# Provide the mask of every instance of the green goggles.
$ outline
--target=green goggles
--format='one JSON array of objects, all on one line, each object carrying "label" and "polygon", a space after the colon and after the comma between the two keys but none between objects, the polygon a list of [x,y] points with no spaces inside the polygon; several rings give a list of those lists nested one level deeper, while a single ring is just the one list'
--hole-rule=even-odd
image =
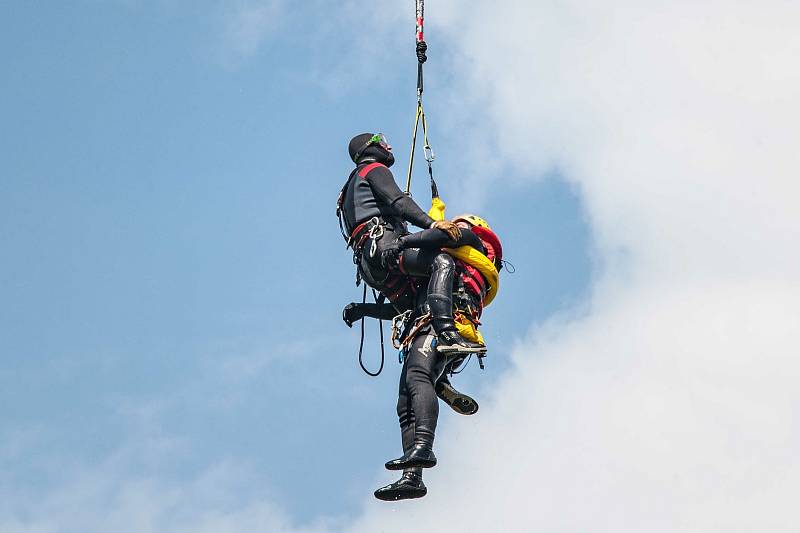
[{"label": "green goggles", "polygon": [[391,147],[387,138],[383,133],[378,133],[371,138],[368,145],[376,144],[380,145],[383,149],[390,149]]},{"label": "green goggles", "polygon": [[357,162],[360,158],[362,153],[370,146],[374,145],[378,145],[385,150],[391,151],[391,145],[386,137],[383,133],[379,133],[372,136],[356,153],[353,158],[354,162]]}]

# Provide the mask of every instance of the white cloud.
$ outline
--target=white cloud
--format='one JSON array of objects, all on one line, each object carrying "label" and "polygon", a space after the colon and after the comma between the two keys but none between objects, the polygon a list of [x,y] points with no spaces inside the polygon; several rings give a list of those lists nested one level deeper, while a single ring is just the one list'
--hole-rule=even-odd
[{"label": "white cloud", "polygon": [[[590,317],[572,322],[553,322],[540,330],[514,354],[518,369],[496,388],[477,420],[444,429],[438,447],[441,466],[427,476],[430,493],[423,504],[402,508],[415,516],[411,519],[439,530],[492,531],[499,520],[503,531],[794,531],[793,498],[800,486],[800,467],[794,456],[800,439],[796,425],[797,391],[796,331],[800,316],[796,300],[799,292],[787,293],[781,283],[755,283],[746,288],[736,284],[707,285],[667,291],[662,287],[630,291],[616,286],[617,297],[600,299]],[[376,505],[356,530],[403,531],[388,519],[399,507],[380,508]],[[441,509],[459,509],[442,515]]]},{"label": "white cloud", "polygon": [[[800,127],[800,75],[791,65],[800,52],[800,9],[795,3],[675,2],[662,6],[637,2],[507,2],[491,6],[451,1],[446,31],[458,54],[456,87],[471,101],[486,101],[491,128],[474,143],[487,146],[495,135],[501,159],[536,178],[556,166],[577,186],[586,205],[604,274],[596,283],[588,314],[579,319],[557,320],[538,330],[515,351],[516,368],[496,389],[474,423],[445,428],[439,443],[440,467],[428,475],[430,494],[422,504],[371,508],[356,530],[401,531],[404,525],[389,519],[400,509],[430,530],[501,531],[796,531],[792,499],[800,490],[798,408],[800,289],[798,146]],[[474,180],[489,186],[484,165],[472,158]]]},{"label": "white cloud", "polygon": [[331,523],[322,521],[303,526],[296,524],[271,502],[268,493],[253,495],[247,489],[255,485],[244,466],[228,463],[217,465],[189,482],[181,484],[168,484],[157,478],[129,472],[131,456],[138,453],[132,449],[126,449],[99,465],[82,467],[71,473],[69,483],[37,500],[25,499],[12,491],[1,494],[4,506],[10,507],[15,511],[0,515],[0,531],[7,533],[54,533],[68,531],[87,531],[126,533],[150,533],[167,531],[177,533],[223,533],[247,531],[259,531],[279,533],[316,533],[330,530]]}]

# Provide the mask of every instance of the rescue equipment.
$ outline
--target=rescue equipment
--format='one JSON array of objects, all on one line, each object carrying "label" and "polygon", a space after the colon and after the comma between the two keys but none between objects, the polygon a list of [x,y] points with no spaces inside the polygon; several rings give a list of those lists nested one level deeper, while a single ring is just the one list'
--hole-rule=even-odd
[{"label": "rescue equipment", "polygon": [[[463,246],[455,249],[445,249],[448,253],[456,259],[463,261],[477,269],[484,277],[488,285],[487,290],[487,294],[483,302],[484,306],[490,305],[496,296],[499,289],[499,274],[494,262],[478,250],[470,246]],[[446,204],[437,195],[432,198],[432,206],[428,213],[434,220],[444,220]],[[487,230],[494,236],[493,240],[496,244],[497,248],[501,250],[498,239],[491,230]],[[473,229],[480,238],[481,234],[476,230],[480,228],[485,230],[489,228],[481,226],[477,226]],[[485,220],[480,219],[487,226]],[[489,234],[483,231],[484,235]]]}]

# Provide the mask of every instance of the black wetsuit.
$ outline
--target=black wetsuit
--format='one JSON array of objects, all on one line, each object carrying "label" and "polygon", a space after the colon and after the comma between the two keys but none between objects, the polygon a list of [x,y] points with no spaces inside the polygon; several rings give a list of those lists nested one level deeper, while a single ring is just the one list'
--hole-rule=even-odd
[{"label": "black wetsuit", "polygon": [[[430,229],[403,236],[402,239],[404,248],[396,266],[406,275],[416,277],[430,277],[428,288],[428,298],[453,291],[451,270],[455,270],[455,262],[450,255],[442,252],[440,248],[456,248],[462,246],[470,246],[484,253],[486,251],[478,236],[468,229],[461,229],[461,236],[458,241],[454,241],[443,231],[436,229]],[[398,295],[391,305],[365,304],[359,307],[364,312],[352,318],[351,322],[357,320],[363,315],[384,320],[390,320],[399,313],[417,306],[413,292]],[[428,312],[420,309],[421,314]]]},{"label": "black wetsuit", "polygon": [[[430,326],[422,331],[411,344],[406,353],[399,383],[397,410],[404,454],[409,451],[419,437],[433,441],[437,424],[439,411],[438,399],[435,390],[436,382],[445,376],[445,358],[439,355],[435,349],[435,335]],[[440,251],[441,247],[454,248],[467,244],[485,253],[485,249],[479,238],[468,229],[462,229],[460,239],[454,242],[444,232],[437,230],[426,230],[403,237],[404,245],[415,247],[404,250],[403,257],[413,265],[430,264],[435,261],[453,262],[452,257]],[[353,312],[348,318],[350,323],[364,316],[389,320],[400,312],[413,309],[416,315],[424,314],[426,305],[425,293],[419,289],[414,297],[414,293],[407,294],[393,304],[356,304]],[[469,293],[470,303],[475,308],[480,307],[480,299]],[[450,287],[436,287],[428,291],[453,291],[452,283]],[[434,276],[428,284],[435,284]],[[430,257],[425,259],[417,256]]]},{"label": "black wetsuit", "polygon": [[358,165],[351,175],[344,190],[343,210],[346,228],[350,233],[360,224],[374,217],[380,217],[395,230],[407,232],[404,222],[409,222],[421,228],[429,228],[434,222],[411,198],[399,189],[390,170],[385,165],[371,161]]},{"label": "black wetsuit", "polygon": [[[452,297],[455,263],[452,257],[439,249],[444,246],[472,245],[483,251],[481,241],[469,231],[462,231],[460,242],[453,242],[446,233],[438,229],[429,229],[409,236],[406,221],[422,228],[430,228],[434,221],[407,195],[400,190],[387,166],[379,163],[380,159],[371,158],[358,164],[343,187],[340,206],[346,231],[349,237],[361,275],[371,287],[384,292],[391,275],[431,276],[427,294],[419,290],[415,301],[392,301],[399,308],[411,308],[420,314],[420,307],[427,302],[432,312],[434,326],[438,332],[437,321],[446,317],[452,326]],[[432,446],[438,417],[438,401],[434,386],[444,372],[445,360],[436,350],[434,344],[436,336],[429,325],[415,338],[406,354],[400,381],[397,411],[400,422],[404,452],[413,447],[415,441],[424,440]],[[388,264],[386,252],[402,237],[409,240],[401,254],[391,259],[398,264]],[[432,311],[437,304],[440,310],[438,314]],[[376,308],[375,312],[386,312]]]},{"label": "black wetsuit", "polygon": [[417,439],[429,440],[432,444],[435,434],[439,412],[438,398],[435,391],[435,383],[443,375],[445,359],[439,355],[434,346],[435,336],[429,327],[425,332],[418,335],[411,344],[406,354],[400,377],[398,396],[397,411],[401,432],[403,452],[408,452],[414,445]]},{"label": "black wetsuit", "polygon": [[[396,242],[401,236],[408,235],[407,221],[421,228],[428,228],[435,222],[410,197],[401,191],[395,182],[391,171],[383,164],[370,160],[358,165],[351,174],[342,191],[342,202],[341,209],[345,228],[351,240],[361,274],[366,282],[375,289],[383,291],[392,268],[383,261],[385,250]],[[427,276],[433,257],[419,257],[414,259],[423,261],[428,260],[427,264],[413,264],[414,271]],[[375,237],[369,235],[375,225],[381,226]]]},{"label": "black wetsuit", "polygon": [[[428,326],[417,335],[410,345],[406,353],[400,378],[398,395],[397,412],[401,433],[403,452],[408,453],[419,440],[426,441],[432,444],[437,426],[439,407],[436,386],[438,381],[447,379],[446,375],[449,369],[457,367],[464,358],[449,362],[435,350],[436,335],[432,327]],[[480,298],[468,292],[465,296],[470,299],[469,304],[478,309],[481,304]],[[424,293],[419,291],[416,314],[422,314],[420,308],[425,305]],[[420,473],[420,469],[408,469],[415,472]],[[469,230],[461,233],[473,234]]]},{"label": "black wetsuit", "polygon": [[443,306],[441,313],[448,309],[452,305],[451,296],[453,288],[453,275],[455,271],[455,261],[449,254],[442,252],[440,248],[456,248],[462,246],[471,246],[481,252],[486,252],[478,236],[468,229],[462,229],[460,238],[456,241],[452,240],[447,233],[437,229],[429,229],[401,237],[403,250],[399,260],[399,266],[404,273],[413,276],[430,276],[430,281],[428,287],[428,303],[435,315],[437,299],[445,297],[439,307]]}]

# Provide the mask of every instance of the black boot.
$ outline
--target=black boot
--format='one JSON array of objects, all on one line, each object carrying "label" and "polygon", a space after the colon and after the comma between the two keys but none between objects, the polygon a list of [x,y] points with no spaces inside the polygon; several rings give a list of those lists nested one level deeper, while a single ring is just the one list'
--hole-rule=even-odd
[{"label": "black boot", "polygon": [[424,497],[427,493],[427,489],[422,479],[422,475],[420,470],[406,470],[398,481],[377,489],[374,494],[377,499],[384,501],[396,501],[408,499],[412,499]]},{"label": "black boot", "polygon": [[454,321],[452,295],[455,272],[455,264],[451,256],[445,254],[439,254],[434,260],[428,287],[427,302],[430,309],[432,320],[432,325],[437,335],[437,350],[445,356],[460,354],[483,353],[487,352],[485,346],[467,341],[457,331]]},{"label": "black boot", "polygon": [[437,396],[452,408],[456,412],[463,415],[470,415],[474,414],[478,411],[479,407],[478,403],[472,398],[465,394],[460,392],[453,387],[448,378],[444,375],[437,383],[435,389]]},{"label": "black boot", "polygon": [[438,463],[432,449],[433,443],[433,432],[421,431],[422,428],[417,427],[415,445],[400,458],[384,463],[387,470],[403,470],[417,468],[429,468],[433,467]]},{"label": "black boot", "polygon": [[[444,321],[439,321],[441,329],[437,329],[435,324],[434,328],[437,332],[437,342],[436,347],[439,352],[447,356],[451,356],[461,354],[484,354],[488,350],[485,346],[475,343],[466,340],[458,333],[451,318],[452,326],[440,324]],[[434,319],[434,324],[438,320]]]}]

